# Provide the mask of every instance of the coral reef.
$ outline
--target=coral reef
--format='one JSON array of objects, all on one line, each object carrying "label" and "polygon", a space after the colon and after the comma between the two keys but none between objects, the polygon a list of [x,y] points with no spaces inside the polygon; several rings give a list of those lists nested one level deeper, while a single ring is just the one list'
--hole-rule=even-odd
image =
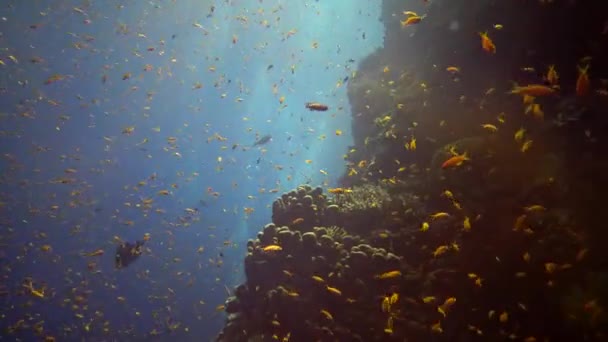
[{"label": "coral reef", "polygon": [[[417,341],[486,340],[490,341],[599,340],[607,339],[606,255],[603,251],[608,235],[601,214],[608,185],[605,143],[599,142],[608,130],[608,119],[603,115],[605,103],[596,96],[583,99],[567,95],[576,81],[575,66],[588,50],[605,57],[607,49],[599,51],[599,30],[579,45],[565,27],[538,27],[539,15],[551,22],[562,22],[573,16],[583,18],[607,5],[599,2],[573,10],[568,2],[556,4],[551,12],[534,1],[517,7],[507,2],[481,2],[463,5],[463,1],[434,1],[424,7],[425,18],[405,35],[399,21],[404,10],[422,11],[420,3],[384,0],[382,19],[386,27],[385,46],[359,63],[356,77],[349,79],[348,96],[352,109],[354,145],[344,157],[348,168],[338,184],[342,187],[329,191],[304,185],[283,195],[273,203],[272,221],[247,246],[245,262],[246,281],[227,302],[228,321],[218,341],[276,340]],[[524,114],[520,98],[508,93],[512,80],[524,83],[540,83],[537,70],[544,70],[549,62],[564,70],[560,97],[539,100],[548,115],[543,121]],[[509,32],[491,31],[501,53],[486,56],[475,33],[495,28],[496,13],[501,13],[501,26],[512,28]],[[558,53],[567,41],[581,48],[578,55]],[[579,33],[601,24],[595,18],[574,29]],[[467,153],[457,167],[443,167],[449,159]],[[606,74],[606,65],[593,64],[595,74]],[[445,70],[451,65],[467,72],[451,74]],[[522,65],[536,72],[522,74]]]},{"label": "coral reef", "polygon": [[[326,196],[305,185],[278,198],[273,207],[273,218],[288,225],[280,226],[278,222],[267,224],[255,239],[248,242],[245,263],[246,283],[236,287],[235,295],[226,301],[227,323],[218,341],[246,341],[254,337],[266,340],[275,336],[280,339],[289,336],[293,340],[306,340],[331,339],[359,341],[375,340],[385,337],[388,315],[370,315],[370,310],[380,310],[378,298],[390,293],[406,293],[414,273],[402,258],[384,248],[375,246],[359,235],[355,235],[347,229],[356,225],[339,226],[333,225],[308,227],[304,222],[324,222],[326,215],[350,215],[356,212],[372,214],[376,210],[381,215],[385,203],[391,202],[387,190],[367,187],[356,190],[346,198],[335,198],[336,202],[315,200]],[[391,313],[399,312],[400,302],[395,301]],[[292,224],[293,217],[304,219],[297,224]],[[372,236],[372,230],[368,230],[365,235]],[[382,277],[392,271],[394,275]],[[304,209],[314,205],[315,209]],[[296,304],[299,310],[292,310]]]},{"label": "coral reef", "polygon": [[322,193],[322,189],[319,187],[313,189],[308,185],[302,185],[296,189],[284,194],[273,203],[272,212],[272,221],[279,226],[287,226],[285,225],[298,226],[299,231],[310,231],[314,225],[320,225],[320,220],[323,214],[324,205],[326,201],[326,197]]}]

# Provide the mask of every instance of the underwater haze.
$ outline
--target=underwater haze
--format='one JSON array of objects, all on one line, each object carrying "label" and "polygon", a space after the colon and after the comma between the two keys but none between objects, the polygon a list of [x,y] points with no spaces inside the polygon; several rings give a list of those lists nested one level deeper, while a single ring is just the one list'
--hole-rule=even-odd
[{"label": "underwater haze", "polygon": [[608,184],[608,2],[571,0],[221,0],[93,1],[5,0],[0,9],[0,341],[447,341],[608,341],[608,233],[603,215]]},{"label": "underwater haze", "polygon": [[[270,219],[270,205],[276,194],[302,183],[335,185],[344,168],[342,155],[352,141],[345,79],[356,72],[356,62],[381,45],[383,28],[379,21],[380,3],[367,1],[331,2],[307,1],[166,1],[7,1],[0,5],[1,56],[1,189],[2,335],[8,340],[139,340],[155,336],[159,339],[210,340],[219,332],[225,316],[221,306],[233,287],[243,280],[242,259],[246,251],[245,244]],[[114,255],[121,243],[146,240],[140,258],[117,270]],[[304,107],[307,102],[325,103],[331,110],[314,112]],[[264,135],[273,137],[267,143],[255,145]]]}]

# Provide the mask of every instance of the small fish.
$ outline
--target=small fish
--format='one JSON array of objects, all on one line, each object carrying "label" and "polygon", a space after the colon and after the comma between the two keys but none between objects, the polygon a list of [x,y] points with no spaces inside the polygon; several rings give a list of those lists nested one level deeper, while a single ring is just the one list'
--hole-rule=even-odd
[{"label": "small fish", "polygon": [[450,216],[449,213],[445,212],[439,212],[430,215],[431,220],[436,220],[442,218],[446,218]]},{"label": "small fish", "polygon": [[427,304],[435,301],[436,299],[436,297],[434,296],[427,296],[422,298],[423,303]]},{"label": "small fish", "polygon": [[416,138],[413,136],[412,136],[409,143],[408,141],[405,145],[406,150],[415,151],[417,147]]},{"label": "small fish", "polygon": [[530,84],[525,86],[521,86],[515,85],[510,92],[510,94],[526,95],[531,96],[537,97],[542,96],[552,95],[556,93],[556,89],[542,84]]},{"label": "small fish", "polygon": [[548,262],[544,264],[545,270],[547,274],[551,274],[555,272],[558,268],[558,266],[556,263],[552,262]]},{"label": "small fish", "polygon": [[66,78],[66,76],[58,74],[55,74],[48,78],[44,83],[46,85],[48,85],[55,82],[60,81]]},{"label": "small fish", "polygon": [[399,300],[399,294],[397,293],[393,293],[390,297],[389,302],[391,305],[396,304]]},{"label": "small fish", "polygon": [[264,247],[261,249],[265,252],[275,252],[282,251],[282,247],[278,245],[269,245]]},{"label": "small fish", "polygon": [[581,67],[577,67],[578,71],[578,75],[576,83],[576,92],[577,96],[584,96],[588,94],[590,89],[590,82],[588,74],[589,64],[585,65],[587,66]]},{"label": "small fish", "polygon": [[301,218],[297,218],[295,219],[291,222],[292,224],[293,225],[298,225],[304,222],[305,220],[306,219],[299,217]]},{"label": "small fish", "polygon": [[443,330],[441,326],[441,321],[437,321],[439,322],[433,324],[431,327],[431,331],[435,332],[436,333],[443,333]]},{"label": "small fish", "polygon": [[387,324],[384,330],[384,332],[390,335],[394,334],[393,333],[393,326],[394,328],[393,317],[391,316],[389,316],[387,320]]},{"label": "small fish", "polygon": [[522,126],[514,135],[514,139],[517,143],[521,143],[524,137],[526,131]]},{"label": "small fish", "polygon": [[481,127],[488,131],[494,133],[495,131],[496,133],[498,129],[495,125],[491,124],[482,124]]},{"label": "small fish", "polygon": [[420,23],[422,21],[423,17],[415,15],[410,15],[406,20],[400,21],[402,29],[403,28],[412,25]]},{"label": "small fish", "polygon": [[450,200],[454,200],[454,196],[453,193],[449,190],[444,190],[441,195],[443,197],[445,197]]},{"label": "small fish", "polygon": [[272,140],[272,136],[268,134],[263,136],[257,140],[256,140],[252,146],[253,147],[266,144]]},{"label": "small fish", "polygon": [[324,283],[325,281],[322,277],[318,276],[317,277],[316,275],[311,277],[315,282],[320,283]]},{"label": "small fish", "polygon": [[305,107],[311,111],[326,111],[330,108],[326,105],[321,103],[315,102],[307,102],[305,105]]},{"label": "small fish", "polygon": [[450,297],[446,299],[443,304],[444,307],[448,308],[452,306],[456,303],[456,298],[454,297]]},{"label": "small fish", "polygon": [[29,290],[32,295],[39,298],[44,298],[45,296],[44,291],[45,293],[45,289],[43,288],[39,289],[41,290],[36,290],[33,286],[33,284],[31,280],[30,280],[25,284],[22,286]]},{"label": "small fish", "polygon": [[463,223],[463,231],[467,232],[470,231],[472,227],[471,226],[470,220],[468,216],[465,216]]},{"label": "small fish", "polygon": [[329,187],[328,192],[334,194],[339,194],[352,193],[353,191],[354,190],[343,188],[330,188]]},{"label": "small fish", "polygon": [[342,292],[338,289],[334,287],[326,286],[327,291],[335,295],[340,296],[342,295]]},{"label": "small fish", "polygon": [[506,121],[506,117],[504,112],[501,112],[497,117],[497,121],[502,124],[504,124]]},{"label": "small fish", "polygon": [[125,127],[122,131],[122,135],[123,134],[129,135],[133,133],[135,129],[135,126],[127,126],[129,127]]},{"label": "small fish", "polygon": [[481,43],[482,49],[486,51],[487,52],[494,54],[496,53],[496,47],[495,45],[489,36],[487,32],[483,32],[483,33],[480,32],[479,34],[481,38]]},{"label": "small fish", "polygon": [[449,246],[445,245],[443,245],[438,247],[437,247],[435,251],[432,253],[433,257],[437,257],[441,255],[446,253],[449,250]]},{"label": "small fish", "polygon": [[99,256],[100,256],[104,254],[104,250],[102,249],[98,249],[96,250],[88,253],[84,253],[83,255],[88,257]]},{"label": "small fish", "polygon": [[460,69],[458,67],[454,66],[450,66],[446,68],[446,71],[451,72],[449,73],[455,74],[460,72]]},{"label": "small fish", "polygon": [[381,306],[382,311],[387,313],[390,312],[390,298],[387,296],[385,296],[382,301]]},{"label": "small fish", "polygon": [[544,206],[540,205],[531,205],[529,206],[524,208],[524,212],[525,211],[528,213],[534,212],[538,212],[545,211],[546,209]]},{"label": "small fish", "polygon": [[547,72],[546,77],[547,82],[552,86],[556,86],[557,85],[559,80],[559,76],[556,70],[555,69],[555,65],[550,65]]},{"label": "small fish", "polygon": [[503,311],[499,316],[499,321],[502,323],[506,323],[508,320],[508,313],[505,311]]},{"label": "small fish", "polygon": [[441,166],[442,169],[445,169],[455,167],[462,165],[464,161],[469,161],[470,159],[467,155],[466,151],[465,153],[464,153],[460,155],[455,155],[446,160]]},{"label": "small fish", "polygon": [[521,150],[522,154],[523,153],[527,152],[531,147],[533,143],[533,142],[530,138],[523,143],[523,144],[520,150]]},{"label": "small fish", "polygon": [[333,317],[332,314],[328,311],[324,309],[323,308],[320,312],[327,320],[332,321],[333,321]]},{"label": "small fish", "polygon": [[380,279],[390,279],[398,277],[400,277],[402,274],[400,270],[392,270],[394,271],[389,271],[376,276],[373,278]]}]

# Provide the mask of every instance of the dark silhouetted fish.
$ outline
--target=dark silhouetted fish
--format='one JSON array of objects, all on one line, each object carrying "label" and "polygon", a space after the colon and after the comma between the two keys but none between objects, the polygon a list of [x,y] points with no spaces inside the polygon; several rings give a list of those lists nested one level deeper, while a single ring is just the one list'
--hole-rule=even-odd
[{"label": "dark silhouetted fish", "polygon": [[271,141],[272,137],[271,135],[264,135],[256,141],[255,142],[252,146],[253,147],[266,144],[267,143]]},{"label": "dark silhouetted fish", "polygon": [[124,242],[117,246],[115,256],[115,267],[118,269],[124,268],[126,267],[139,258],[143,251],[144,241],[137,241],[134,243]]}]

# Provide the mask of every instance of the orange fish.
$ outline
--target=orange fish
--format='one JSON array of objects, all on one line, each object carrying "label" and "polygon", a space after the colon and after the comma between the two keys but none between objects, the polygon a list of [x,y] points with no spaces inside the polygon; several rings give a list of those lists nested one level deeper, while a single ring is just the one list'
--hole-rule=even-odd
[{"label": "orange fish", "polygon": [[549,84],[553,86],[557,85],[559,78],[557,71],[555,69],[555,65],[550,65],[547,72],[546,79]]},{"label": "orange fish", "polygon": [[448,159],[441,165],[442,169],[459,166],[465,161],[471,160],[469,159],[465,151],[465,153],[464,153],[460,155],[455,155]]},{"label": "orange fish", "polygon": [[278,245],[269,245],[264,247],[261,249],[265,252],[275,252],[282,251],[282,247]]},{"label": "orange fish", "polygon": [[483,49],[487,52],[494,54],[496,53],[496,46],[488,35],[486,31],[482,33],[480,32],[479,34],[481,38],[481,45]]},{"label": "orange fish", "polygon": [[422,17],[415,15],[411,16],[409,16],[406,20],[402,21],[401,22],[401,27],[405,27],[410,25],[417,24],[422,20]]},{"label": "orange fish", "polygon": [[43,83],[46,85],[48,85],[55,82],[60,81],[66,78],[66,76],[58,74],[55,74],[50,77]]},{"label": "orange fish", "polygon": [[587,66],[581,68],[580,66],[576,68],[578,68],[578,77],[576,83],[576,94],[579,96],[584,96],[589,93],[590,87],[590,82],[588,74],[588,71],[589,65],[585,65]]},{"label": "orange fish", "polygon": [[524,95],[536,97],[543,96],[552,95],[556,93],[556,89],[555,88],[540,84],[531,84],[524,86],[518,86],[516,84],[510,93],[513,94]]},{"label": "orange fish", "polygon": [[100,256],[104,254],[104,250],[102,249],[98,249],[94,251],[89,253],[85,253],[84,256],[92,257],[95,256]]},{"label": "orange fish", "polygon": [[302,217],[298,218],[297,218],[292,221],[292,225],[296,225],[300,224],[304,222],[304,218],[300,218]]},{"label": "orange fish", "polygon": [[455,74],[460,72],[460,69],[458,67],[454,66],[450,66],[446,68],[446,71],[451,72],[449,73]]}]

